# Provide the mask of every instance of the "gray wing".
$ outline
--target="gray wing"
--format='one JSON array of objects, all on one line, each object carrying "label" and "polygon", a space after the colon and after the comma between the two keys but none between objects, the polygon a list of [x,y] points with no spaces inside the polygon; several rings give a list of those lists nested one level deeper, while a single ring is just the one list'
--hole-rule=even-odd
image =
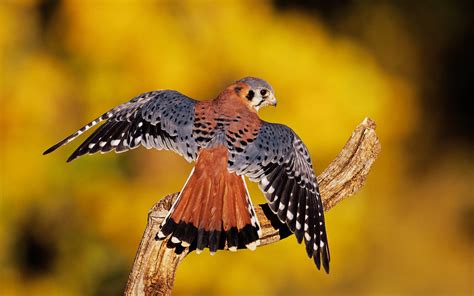
[{"label": "gray wing", "polygon": [[176,91],[170,90],[160,90],[145,93],[138,96],[129,101],[110,110],[44,152],[47,154],[70,142],[92,127],[105,120],[107,121],[102,125],[78,147],[76,151],[68,158],[68,162],[84,154],[103,153],[111,151],[122,152],[135,148],[141,145],[147,148],[165,149],[174,151],[181,155],[189,161],[196,160],[198,146],[192,135],[194,119],[194,108],[196,101]]},{"label": "gray wing", "polygon": [[283,125],[264,122],[256,138],[247,142],[245,149],[231,149],[229,156],[229,170],[241,175],[246,175],[253,181],[258,182],[259,187],[266,197],[271,209],[283,223],[287,224],[289,228],[295,235],[300,243],[304,239],[308,256],[313,258],[319,270],[321,262],[321,254],[324,268],[328,273],[330,257],[325,226],[323,206],[312,164],[307,148],[298,136],[288,127]]}]

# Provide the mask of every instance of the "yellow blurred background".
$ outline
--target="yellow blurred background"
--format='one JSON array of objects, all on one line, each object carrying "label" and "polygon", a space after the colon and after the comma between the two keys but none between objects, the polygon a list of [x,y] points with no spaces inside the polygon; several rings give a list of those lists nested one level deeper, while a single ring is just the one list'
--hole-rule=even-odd
[{"label": "yellow blurred background", "polygon": [[[0,2],[0,48],[1,60],[0,93],[0,295],[118,295],[123,291],[151,206],[166,194],[180,190],[192,166],[173,153],[140,148],[127,153],[86,156],[66,165],[65,160],[79,143],[75,142],[46,157],[41,152],[98,115],[140,93],[156,89],[176,89],[196,99],[213,99],[225,85],[250,74],[271,82],[279,101],[277,109],[267,108],[259,113],[266,120],[288,124],[301,136],[311,152],[316,171],[321,172],[338,153],[356,125],[367,115],[376,121],[383,150],[361,192],[338,205],[326,215],[332,258],[330,275],[319,272],[293,237],[256,251],[218,252],[215,256],[190,254],[178,270],[173,295],[473,295],[474,265],[474,171],[472,126],[468,109],[472,106],[473,51],[471,3],[434,1],[423,5],[406,1],[333,1],[172,1],[54,1],[26,0]],[[265,202],[256,186],[250,186],[254,202]]]}]

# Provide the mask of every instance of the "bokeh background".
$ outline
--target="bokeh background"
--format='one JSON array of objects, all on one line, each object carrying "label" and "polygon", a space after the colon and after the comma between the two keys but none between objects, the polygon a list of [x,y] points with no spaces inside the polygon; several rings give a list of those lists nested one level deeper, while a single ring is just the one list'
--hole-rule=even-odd
[{"label": "bokeh background", "polygon": [[[473,2],[445,1],[304,1],[129,1],[125,0],[77,1],[4,0],[0,4],[1,103],[0,132],[1,179],[0,214],[0,295],[119,295],[123,290],[151,206],[163,196],[180,190],[192,166],[171,152],[146,151],[142,148],[120,155],[113,154],[86,156],[66,165],[65,160],[79,142],[75,142],[46,157],[41,152],[104,111],[142,92],[163,88],[176,89],[196,99],[210,99],[231,82],[248,75],[262,77],[272,83],[279,101],[278,107],[260,111],[263,119],[288,124],[300,135],[310,149],[317,172],[321,172],[338,153],[355,126],[367,115],[377,122],[382,152],[361,192],[338,205],[326,215],[332,256],[331,275],[318,272],[294,238],[253,251],[219,252],[214,256],[191,254],[178,269],[174,295],[473,295],[474,276],[474,175],[472,109],[474,66]],[[255,186],[250,187],[254,202],[265,201]]]}]

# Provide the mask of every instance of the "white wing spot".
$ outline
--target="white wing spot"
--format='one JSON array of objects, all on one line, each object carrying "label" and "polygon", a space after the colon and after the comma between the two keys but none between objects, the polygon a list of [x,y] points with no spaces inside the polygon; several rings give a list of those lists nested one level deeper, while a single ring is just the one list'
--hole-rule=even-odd
[{"label": "white wing spot", "polygon": [[311,238],[309,234],[307,233],[304,234],[306,240],[309,241],[311,240]]},{"label": "white wing spot", "polygon": [[288,211],[287,214],[287,219],[292,220],[294,217],[293,213],[292,213]]},{"label": "white wing spot", "polygon": [[112,140],[111,143],[112,146],[117,146],[120,142],[120,140]]},{"label": "white wing spot", "polygon": [[282,202],[279,206],[279,210],[284,210],[285,208],[285,206]]},{"label": "white wing spot", "polygon": [[275,188],[271,186],[268,190],[267,192],[270,194],[274,192],[275,190]]},{"label": "white wing spot", "polygon": [[267,186],[269,183],[268,179],[264,177],[265,178],[262,178],[261,182],[263,186]]},{"label": "white wing spot", "polygon": [[107,142],[105,141],[101,141],[99,144],[100,147],[104,147],[105,146]]},{"label": "white wing spot", "polygon": [[296,229],[300,230],[301,229],[301,225],[297,220],[296,222]]},{"label": "white wing spot", "polygon": [[91,149],[95,146],[95,143],[92,143],[88,145],[88,148]]},{"label": "white wing spot", "polygon": [[139,127],[143,126],[143,122],[139,122],[138,124],[138,128]]},{"label": "white wing spot", "polygon": [[139,137],[135,138],[134,143],[135,141],[135,145],[139,143],[141,141],[142,137],[141,136],[137,136]]}]

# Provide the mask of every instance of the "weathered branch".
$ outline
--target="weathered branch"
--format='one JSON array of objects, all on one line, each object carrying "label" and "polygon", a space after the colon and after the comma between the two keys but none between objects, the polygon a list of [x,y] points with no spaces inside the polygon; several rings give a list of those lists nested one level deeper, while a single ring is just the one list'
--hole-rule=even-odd
[{"label": "weathered branch", "polygon": [[[178,265],[191,250],[183,247],[174,245],[166,239],[162,241],[156,241],[155,237],[161,223],[178,194],[174,193],[165,197],[153,206],[148,215],[148,223],[142,238],[125,291],[125,295],[170,295],[174,283],[175,273]],[[323,199],[325,212],[330,209],[339,202],[358,191],[363,185],[370,169],[380,151],[380,145],[375,132],[375,123],[367,117],[355,130],[342,150],[336,158],[317,179]],[[262,228],[261,246],[276,242],[292,234],[285,225],[279,222],[271,212],[267,204],[263,204],[256,207],[256,212]]]}]

